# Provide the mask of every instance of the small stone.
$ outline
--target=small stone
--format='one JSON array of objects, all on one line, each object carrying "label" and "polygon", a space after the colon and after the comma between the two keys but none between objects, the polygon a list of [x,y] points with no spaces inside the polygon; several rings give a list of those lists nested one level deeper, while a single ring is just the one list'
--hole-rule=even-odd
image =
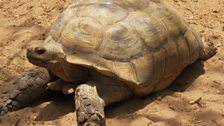
[{"label": "small stone", "polygon": [[189,16],[189,18],[191,21],[194,17],[193,16]]},{"label": "small stone", "polygon": [[223,46],[223,44],[221,43],[220,43],[215,46],[219,48]]},{"label": "small stone", "polygon": [[214,13],[218,13],[220,11],[217,9],[213,9],[212,12]]},{"label": "small stone", "polygon": [[171,106],[169,106],[170,109],[175,111],[177,109],[175,107]]},{"label": "small stone", "polygon": [[18,18],[20,16],[17,14],[13,16],[16,17]]},{"label": "small stone", "polygon": [[191,105],[198,103],[199,103],[199,101],[203,98],[201,97],[198,98],[189,102]]},{"label": "small stone", "polygon": [[220,113],[221,116],[224,117],[224,110],[221,110]]},{"label": "small stone", "polygon": [[162,99],[162,97],[160,96],[156,98],[158,99],[156,100],[161,101]]}]

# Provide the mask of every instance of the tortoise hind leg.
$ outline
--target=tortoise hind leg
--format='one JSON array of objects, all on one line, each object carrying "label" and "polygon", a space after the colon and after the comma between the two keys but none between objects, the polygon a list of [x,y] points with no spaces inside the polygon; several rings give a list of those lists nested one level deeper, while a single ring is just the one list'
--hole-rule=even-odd
[{"label": "tortoise hind leg", "polygon": [[216,54],[217,52],[217,48],[213,46],[215,45],[211,42],[204,42],[203,40],[203,48],[200,54],[200,57],[198,57],[202,60],[206,60],[210,58]]},{"label": "tortoise hind leg", "polygon": [[53,77],[52,76],[48,71],[48,70],[44,68],[37,67],[32,70],[29,71],[24,75],[20,78],[19,78],[15,81],[13,86],[9,94],[7,103],[1,107],[0,112],[1,115],[3,115],[7,113],[7,112],[14,111],[26,106],[31,102],[38,97],[44,92],[46,91],[47,83],[52,80]]},{"label": "tortoise hind leg", "polygon": [[112,85],[108,84],[108,82],[101,83],[92,81],[85,84],[83,84],[77,87],[75,94],[75,101],[77,116],[78,126],[105,126],[105,120],[104,107],[109,104],[120,101],[124,100],[132,96],[132,93],[130,89],[125,86],[119,85]]}]

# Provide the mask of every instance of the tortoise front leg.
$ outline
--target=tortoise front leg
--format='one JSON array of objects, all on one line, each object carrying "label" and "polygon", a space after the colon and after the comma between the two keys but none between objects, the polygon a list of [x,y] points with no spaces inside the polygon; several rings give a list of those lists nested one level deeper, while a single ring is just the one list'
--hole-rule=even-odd
[{"label": "tortoise front leg", "polygon": [[104,107],[109,104],[120,101],[124,100],[131,97],[133,95],[130,89],[125,86],[126,85],[120,84],[116,84],[109,82],[103,82],[105,83],[94,81],[92,81],[85,84],[78,86],[75,92],[75,103],[76,107],[77,117],[78,126],[105,126],[105,120]]},{"label": "tortoise front leg", "polygon": [[46,68],[37,67],[32,70],[29,71],[24,75],[16,80],[10,92],[9,91],[8,101],[1,107],[0,111],[0,115],[3,115],[10,111],[14,111],[19,109],[28,105],[34,100],[46,91],[47,83],[51,81],[53,78],[53,77]]}]

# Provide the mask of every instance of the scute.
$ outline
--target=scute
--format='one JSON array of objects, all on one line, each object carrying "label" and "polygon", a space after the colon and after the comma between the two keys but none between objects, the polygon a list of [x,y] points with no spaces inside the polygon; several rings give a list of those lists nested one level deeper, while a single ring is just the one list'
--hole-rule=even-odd
[{"label": "scute", "polygon": [[141,10],[146,8],[146,6],[147,8],[149,4],[149,0],[112,0],[112,1],[120,6],[121,6],[128,9],[140,9]]},{"label": "scute", "polygon": [[74,14],[76,10],[75,9],[71,9],[69,8],[67,9],[59,16],[54,24],[51,29],[50,33],[49,33],[55,41],[58,41],[60,38],[62,31],[62,30],[67,23],[72,17]]},{"label": "scute", "polygon": [[195,33],[194,33],[190,30],[188,31],[184,34],[185,39],[186,39],[189,50],[190,56],[191,56],[189,61],[190,61],[191,64],[192,62],[192,61],[196,60],[199,56],[199,51],[197,51],[201,49],[200,48],[199,41],[200,41],[197,37]]},{"label": "scute", "polygon": [[160,22],[152,16],[149,16],[143,13],[137,12],[134,13],[129,16],[131,16],[127,22],[128,23],[129,23],[132,28],[136,30],[136,32],[140,35],[142,40],[144,40],[145,44],[152,50],[157,50],[155,49],[159,48],[167,42],[167,37],[166,32],[162,23]]},{"label": "scute", "polygon": [[91,18],[86,17],[84,18],[76,18],[68,22],[61,33],[61,38],[60,40],[64,47],[65,47],[71,51],[74,52],[86,52],[88,53],[97,51],[102,41],[103,37],[102,33],[103,31],[102,25],[96,20]]},{"label": "scute", "polygon": [[98,3],[94,3],[86,4],[78,8],[78,10],[76,14],[79,17],[90,17],[95,19],[99,21],[101,24],[106,25],[110,25],[120,21],[127,17],[129,13],[129,11],[124,9],[117,5],[110,2],[96,2]]},{"label": "scute", "polygon": [[182,60],[178,62],[179,64],[179,68],[177,69],[180,69],[184,67],[185,65],[190,63],[190,57],[188,45],[186,40],[184,40],[186,39],[182,37],[178,37],[177,41],[177,45],[179,52],[179,58]]},{"label": "scute", "polygon": [[152,83],[154,71],[153,62],[153,60],[152,53],[149,53],[146,49],[143,53],[143,55],[141,57],[134,59],[131,60],[131,62],[135,70],[135,73],[134,73],[136,77],[136,80],[133,81],[138,83],[135,84],[139,85],[138,84],[150,83],[149,81],[150,79]]},{"label": "scute", "polygon": [[166,57],[166,53],[164,49],[162,48],[158,50],[153,53],[153,70],[154,68],[153,75],[153,83],[157,83],[161,80],[163,79],[165,71],[166,63],[165,65]]},{"label": "scute", "polygon": [[170,6],[160,3],[151,3],[149,7],[145,10],[148,14],[153,16],[157,18],[158,20],[162,22],[164,26],[167,31],[168,37],[175,37],[185,32],[186,30],[185,26],[182,21],[178,16],[177,14],[172,11],[173,10],[168,7]]},{"label": "scute", "polygon": [[164,74],[164,78],[167,78],[173,75],[178,69],[177,70],[178,66],[178,58],[179,60],[178,53],[179,53],[178,50],[177,46],[175,41],[170,41],[165,47],[164,45],[165,55],[166,55],[165,60],[165,67]]},{"label": "scute", "polygon": [[126,61],[130,61],[130,59],[136,57],[141,54],[144,46],[143,45],[141,40],[137,34],[123,25],[117,24],[119,25],[114,25],[114,26],[110,28],[105,32],[104,39],[99,51],[99,55],[109,60]]},{"label": "scute", "polygon": [[133,66],[133,64],[129,62],[122,62],[114,61],[113,64],[113,68],[116,74],[120,77],[124,78],[124,79],[129,81],[132,82],[136,82],[137,79],[135,69]]}]

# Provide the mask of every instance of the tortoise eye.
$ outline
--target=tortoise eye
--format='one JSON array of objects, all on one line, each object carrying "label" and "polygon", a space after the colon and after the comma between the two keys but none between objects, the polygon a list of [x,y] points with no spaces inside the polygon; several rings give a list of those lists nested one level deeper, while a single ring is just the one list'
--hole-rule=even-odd
[{"label": "tortoise eye", "polygon": [[36,53],[40,55],[44,54],[46,51],[46,49],[40,47],[36,47],[35,49],[35,53]]}]

